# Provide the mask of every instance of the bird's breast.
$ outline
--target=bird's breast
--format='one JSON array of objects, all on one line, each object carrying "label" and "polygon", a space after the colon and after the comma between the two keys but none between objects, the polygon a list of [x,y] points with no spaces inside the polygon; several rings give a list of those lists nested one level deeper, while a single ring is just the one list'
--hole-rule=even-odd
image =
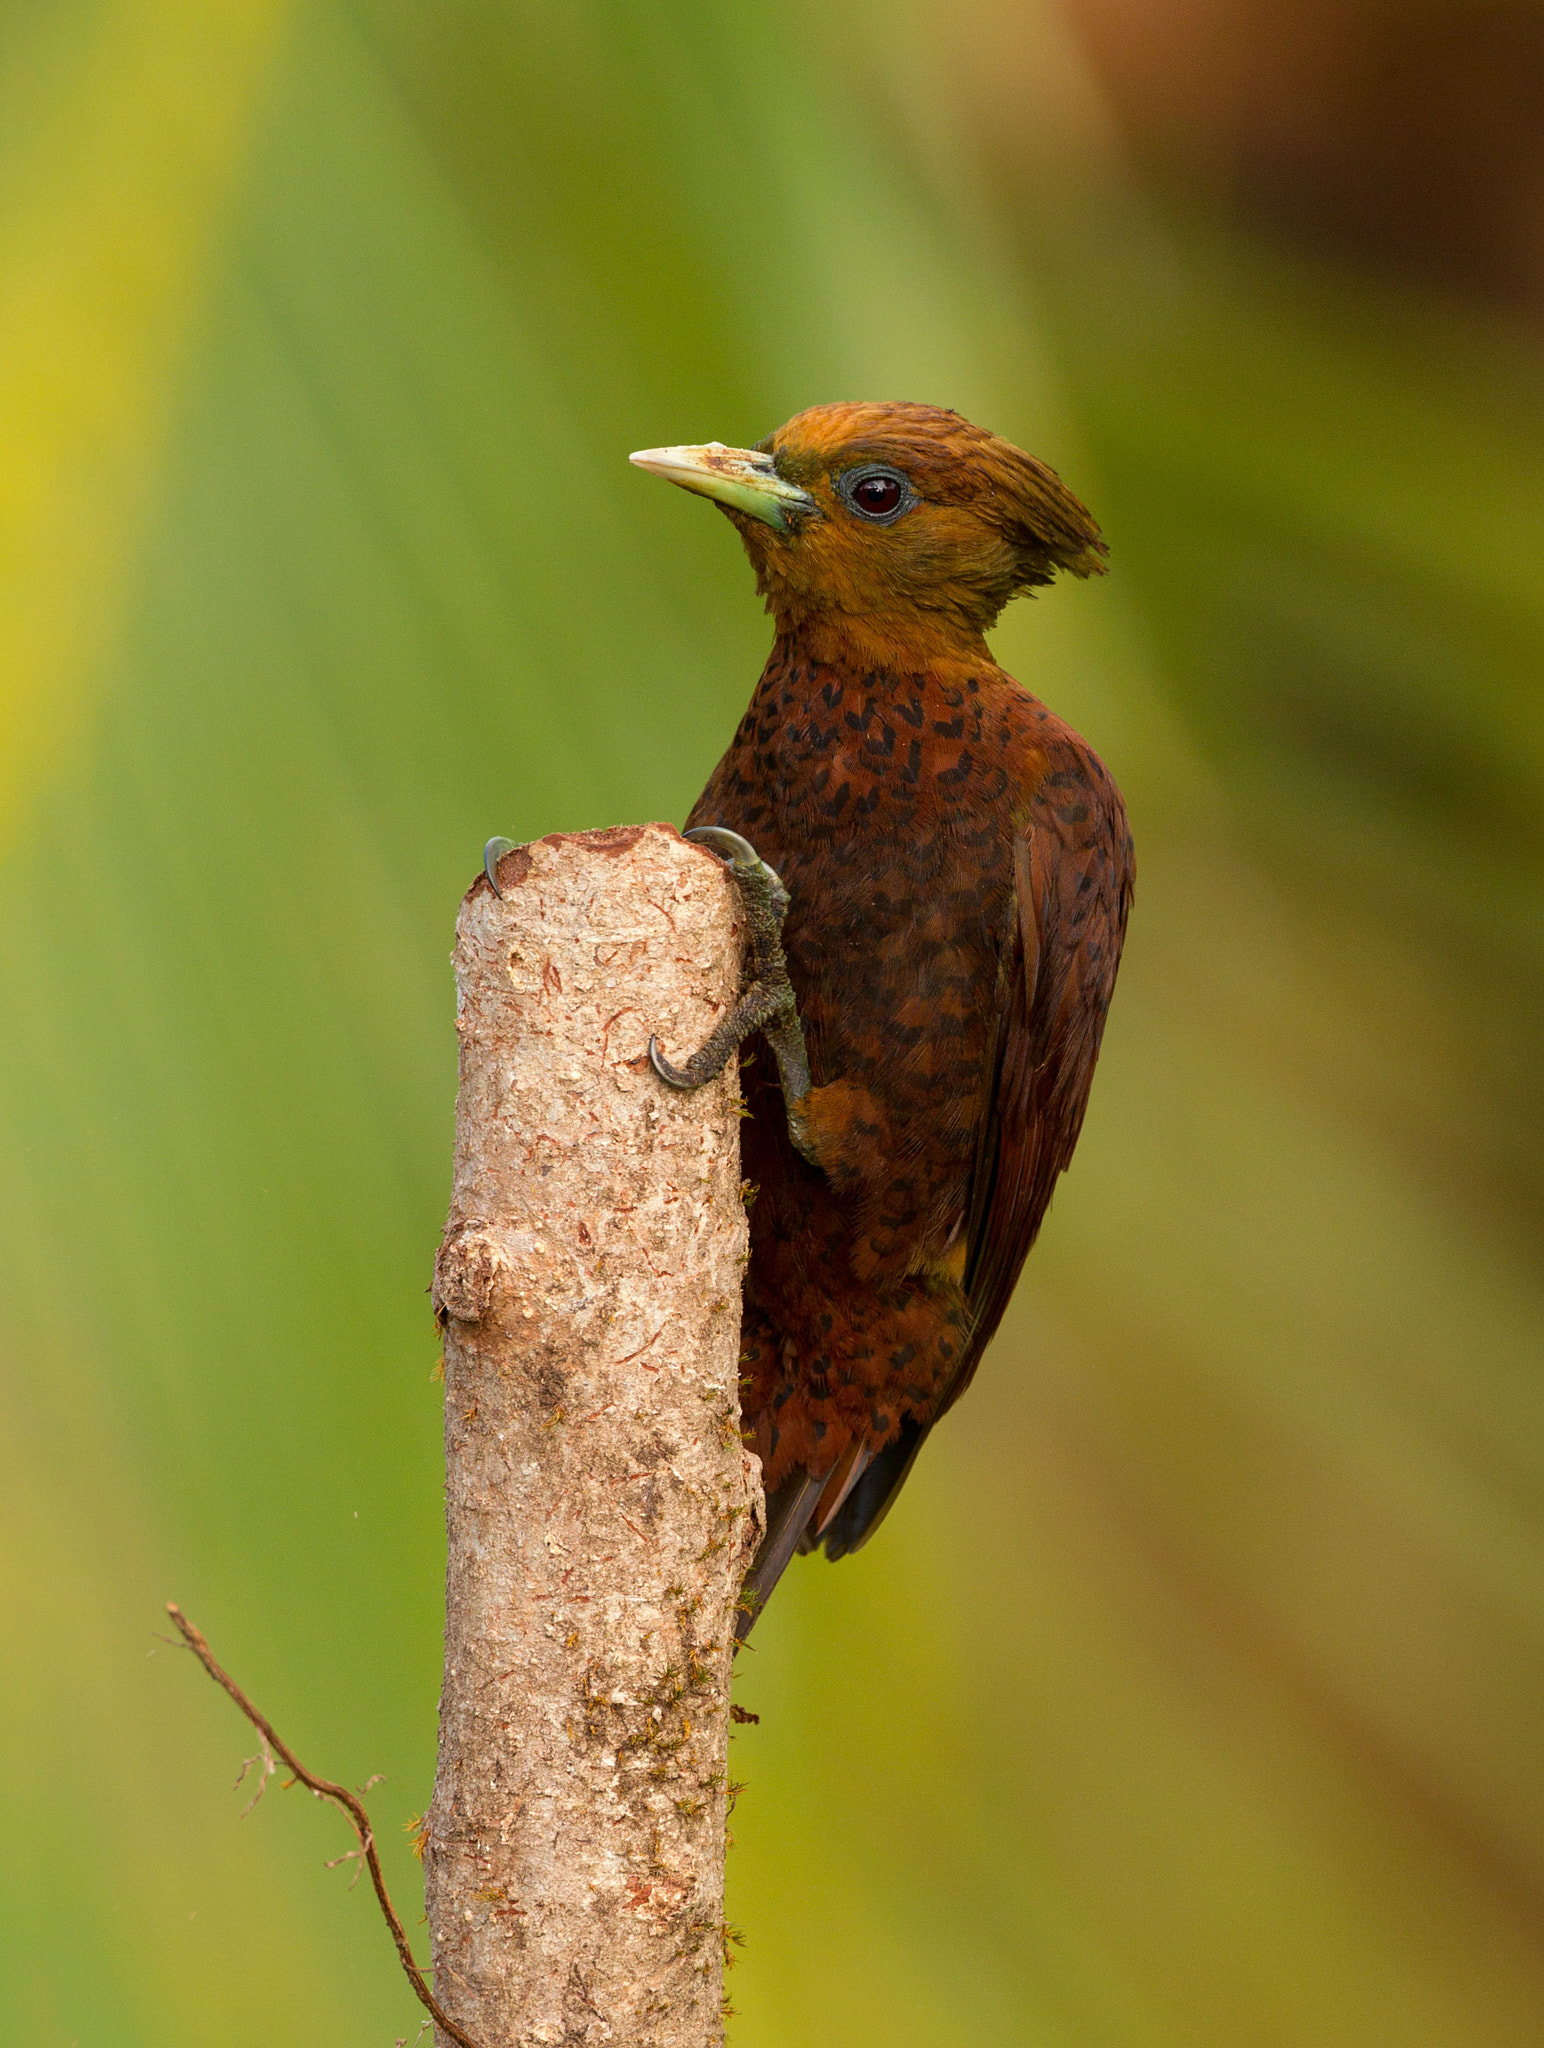
[{"label": "bird's breast", "polygon": [[984,1090],[1005,946],[1014,915],[1013,825],[1044,762],[1035,749],[1035,703],[998,671],[947,676],[847,673],[793,658],[771,663],[729,751],[694,814],[696,821],[727,823],[750,839],[783,876],[792,897],[783,937],[805,1020],[816,1081],[863,1076],[894,1096],[897,1115],[927,1113],[969,1127]]}]

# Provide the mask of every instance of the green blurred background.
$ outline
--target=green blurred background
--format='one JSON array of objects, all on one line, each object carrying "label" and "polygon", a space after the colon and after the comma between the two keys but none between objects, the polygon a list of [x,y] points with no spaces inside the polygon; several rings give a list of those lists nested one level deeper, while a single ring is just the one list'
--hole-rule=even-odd
[{"label": "green blurred background", "polygon": [[336,1816],[275,1794],[238,1825],[242,1723],[190,1662],[156,1646],[160,1602],[177,1597],[312,1765],[375,1788],[394,1886],[416,1920],[418,1876],[402,1828],[431,1788],[442,1564],[437,1347],[424,1291],[446,1197],[454,1078],[450,925],[484,838],[684,814],[750,692],[768,636],[733,534],[707,509],[627,469],[629,448],[679,439],[751,440],[815,400],[896,395],[955,405],[1055,462],[1106,524],[1112,576],[1014,608],[1001,657],[1088,733],[1130,794],[1142,871],[1129,951],[1083,1145],[989,1363],[862,1557],[789,1575],[739,1683],[762,1722],[737,1737],[735,2041],[979,2048],[1497,2048],[1544,2039],[1544,1081],[1537,1024],[1544,985],[1544,238],[1544,15],[1480,0],[1065,0],[435,0],[3,0],[0,27],[0,1675],[0,2000],[5,2038],[41,2048],[392,2042],[419,2019],[368,1897],[322,1863],[348,1845]]}]

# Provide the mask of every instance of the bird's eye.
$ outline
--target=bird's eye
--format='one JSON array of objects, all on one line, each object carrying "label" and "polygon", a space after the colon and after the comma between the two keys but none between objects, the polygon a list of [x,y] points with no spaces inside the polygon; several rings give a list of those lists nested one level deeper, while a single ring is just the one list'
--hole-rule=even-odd
[{"label": "bird's eye", "polygon": [[838,486],[841,496],[852,511],[871,521],[886,523],[898,517],[915,502],[915,495],[904,476],[888,469],[868,468],[842,478]]},{"label": "bird's eye", "polygon": [[854,486],[852,496],[856,508],[870,516],[885,516],[898,508],[902,498],[902,487],[896,478],[885,476],[873,476],[862,480]]}]

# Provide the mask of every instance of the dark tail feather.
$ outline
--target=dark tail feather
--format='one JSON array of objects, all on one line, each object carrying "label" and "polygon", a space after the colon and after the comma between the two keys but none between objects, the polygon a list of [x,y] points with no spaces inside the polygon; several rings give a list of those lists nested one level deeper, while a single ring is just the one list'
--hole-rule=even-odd
[{"label": "dark tail feather", "polygon": [[829,1560],[835,1561],[859,1549],[880,1524],[909,1472],[928,1430],[916,1421],[905,1422],[898,1437],[867,1466],[823,1531],[822,1545]]},{"label": "dark tail feather", "polygon": [[768,1530],[743,1584],[736,1633],[736,1642],[744,1642],[777,1582],[796,1551],[826,1483],[826,1477],[813,1477],[797,1469],[767,1499]]},{"label": "dark tail feather", "polygon": [[800,1549],[812,1550],[818,1547],[841,1508],[873,1460],[874,1454],[861,1442],[854,1442],[843,1459],[839,1461],[827,1477],[826,1483]]}]

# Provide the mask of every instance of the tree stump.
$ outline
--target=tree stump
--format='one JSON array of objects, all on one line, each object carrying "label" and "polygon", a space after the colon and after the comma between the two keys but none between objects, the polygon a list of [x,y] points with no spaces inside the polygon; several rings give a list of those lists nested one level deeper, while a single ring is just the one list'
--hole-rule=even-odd
[{"label": "tree stump", "polygon": [[503,855],[499,896],[479,877],[461,906],[455,955],[460,1063],[452,1202],[433,1290],[445,1337],[447,1622],[438,1768],[425,1850],[437,1997],[483,2048],[615,2042],[630,2048],[705,2048],[721,2040],[723,1901],[729,1687],[735,1604],[763,1516],[758,1468],[739,1438],[740,1285],[745,1253],[735,1069],[693,1094],[666,1089],[646,1060],[650,1033],[678,1059],[702,1040],[739,991],[742,922],[734,887],[715,858],[660,824],[546,838]]}]

